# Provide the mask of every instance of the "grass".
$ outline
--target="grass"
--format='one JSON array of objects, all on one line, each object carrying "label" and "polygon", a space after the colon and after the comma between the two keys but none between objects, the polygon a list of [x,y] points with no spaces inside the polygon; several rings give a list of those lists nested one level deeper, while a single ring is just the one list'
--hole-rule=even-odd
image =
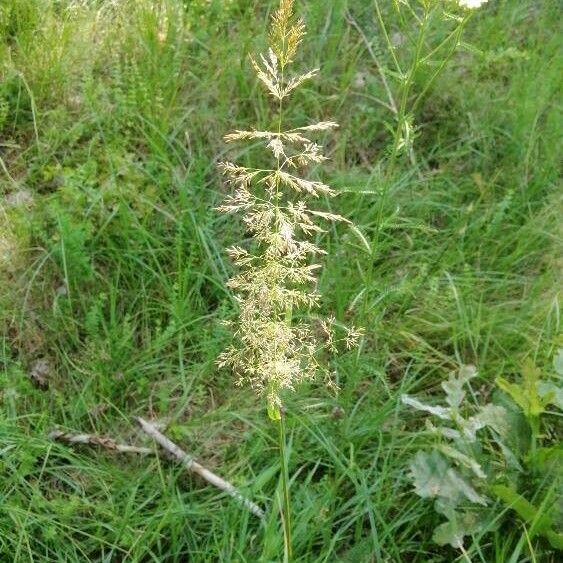
[{"label": "grass", "polygon": [[[169,421],[169,435],[268,509],[280,490],[277,439],[260,401],[247,389],[234,389],[230,374],[216,370],[214,361],[230,337],[219,321],[234,316],[234,300],[224,284],[232,269],[222,248],[244,237],[239,223],[214,211],[225,192],[215,165],[226,154],[222,135],[236,127],[268,125],[268,102],[254,82],[246,54],[263,48],[265,23],[274,3],[243,0],[200,2],[122,2],[17,0],[0,8],[0,181],[3,198],[0,221],[0,557],[1,561],[278,561],[284,541],[275,510],[263,528],[230,499],[169,463],[53,444],[46,437],[53,427],[112,435],[128,442],[145,443],[131,418],[136,415]],[[461,48],[420,104],[413,122],[419,127],[414,145],[420,174],[405,157],[387,178],[384,163],[392,142],[389,111],[377,101],[386,98],[372,55],[389,66],[372,3],[312,0],[300,6],[309,28],[303,56],[308,66],[321,66],[321,79],[303,89],[291,119],[334,117],[340,124],[325,177],[344,194],[329,204],[355,222],[361,235],[341,225],[322,237],[328,252],[322,275],[323,310],[367,330],[363,347],[332,361],[340,391],[335,397],[318,381],[287,400],[295,561],[454,561],[459,554],[430,540],[439,518],[412,491],[407,462],[429,436],[415,431],[413,417],[398,400],[402,392],[433,392],[452,369],[471,362],[478,367],[481,393],[488,393],[496,376],[514,377],[526,356],[548,367],[560,333],[561,201],[559,176],[561,60],[558,2],[492,0],[470,22]],[[544,540],[527,538],[523,524],[505,519],[498,530],[474,539],[465,547],[473,562],[556,561],[556,554]],[[409,58],[408,33],[387,3],[380,3],[397,41],[400,60]],[[47,362],[48,389],[36,386],[30,376],[40,359]],[[436,22],[428,41],[435,44],[445,37],[447,22]],[[423,91],[429,69],[421,68],[414,78],[415,93]]]}]

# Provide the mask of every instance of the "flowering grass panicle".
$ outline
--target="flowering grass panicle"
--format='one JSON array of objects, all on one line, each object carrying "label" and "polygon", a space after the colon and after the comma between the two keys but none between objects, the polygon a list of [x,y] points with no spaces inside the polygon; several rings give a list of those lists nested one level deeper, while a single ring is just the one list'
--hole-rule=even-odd
[{"label": "flowering grass panicle", "polygon": [[[326,121],[284,130],[284,110],[287,100],[296,89],[317,74],[317,69],[295,75],[289,70],[305,32],[304,23],[293,15],[293,0],[281,0],[279,8],[273,15],[269,35],[269,49],[267,54],[251,61],[257,77],[274,101],[277,114],[277,127],[275,131],[238,130],[225,136],[227,142],[259,141],[271,153],[272,165],[269,169],[243,167],[231,162],[221,162],[220,167],[233,191],[218,210],[227,213],[241,212],[245,226],[256,243],[251,250],[237,246],[227,250],[239,271],[228,283],[235,293],[240,309],[240,316],[234,327],[235,342],[219,357],[219,365],[231,367],[239,378],[239,383],[248,382],[267,397],[270,415],[278,418],[281,405],[280,393],[313,376],[320,367],[316,359],[319,346],[311,323],[293,318],[297,310],[317,307],[320,297],[315,288],[319,264],[311,264],[311,257],[326,253],[313,242],[313,237],[324,230],[319,222],[346,221],[343,217],[310,208],[305,200],[335,195],[334,190],[324,183],[303,177],[303,172],[309,165],[321,163],[327,159],[314,139],[315,135],[337,128],[337,123]],[[346,344],[352,344],[358,337],[357,331],[350,330],[346,337]]]}]

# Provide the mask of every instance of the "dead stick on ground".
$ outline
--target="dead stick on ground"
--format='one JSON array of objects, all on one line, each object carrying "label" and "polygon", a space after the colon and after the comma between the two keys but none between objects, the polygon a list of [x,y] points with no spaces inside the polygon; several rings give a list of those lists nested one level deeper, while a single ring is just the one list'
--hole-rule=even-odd
[{"label": "dead stick on ground", "polygon": [[245,497],[231,484],[207,469],[200,464],[192,457],[165,436],[152,424],[140,417],[136,417],[143,430],[149,435],[165,450],[179,460],[186,469],[199,475],[208,482],[222,490],[234,498],[253,514],[262,519],[265,517],[264,511],[254,503]]},{"label": "dead stick on ground", "polygon": [[[136,418],[143,430],[155,440],[172,457],[180,461],[186,469],[199,475],[208,482],[224,491],[237,500],[247,509],[259,518],[264,519],[265,515],[264,511],[254,503],[245,497],[230,483],[208,470],[166,437],[152,424],[141,418]],[[49,434],[49,439],[66,443],[70,445],[83,445],[98,446],[121,453],[133,453],[147,455],[155,455],[155,448],[140,447],[117,443],[112,438],[83,433],[77,434],[60,431],[54,431]]]},{"label": "dead stick on ground", "polygon": [[111,438],[88,434],[76,434],[60,431],[53,431],[48,435],[49,439],[66,443],[72,445],[82,445],[98,446],[121,453],[133,453],[149,455],[154,454],[154,449],[146,447],[138,447],[124,444],[120,444]]}]

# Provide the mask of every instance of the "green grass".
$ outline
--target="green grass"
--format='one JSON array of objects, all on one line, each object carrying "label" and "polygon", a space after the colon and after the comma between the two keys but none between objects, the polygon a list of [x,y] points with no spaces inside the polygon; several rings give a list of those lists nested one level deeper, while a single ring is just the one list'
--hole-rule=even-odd
[{"label": "green grass", "polygon": [[[215,360],[230,338],[220,322],[235,314],[234,300],[224,284],[232,269],[222,249],[245,236],[238,221],[213,211],[226,192],[215,166],[227,153],[221,136],[234,128],[268,125],[268,101],[256,85],[246,54],[264,46],[266,21],[273,2],[246,0],[199,2],[132,2],[16,0],[0,7],[0,243],[0,421],[0,561],[279,561],[284,548],[275,499],[281,493],[276,430],[267,418],[264,404],[248,389],[234,387],[230,374],[216,370]],[[399,399],[401,393],[433,392],[452,369],[471,362],[479,368],[479,393],[489,394],[496,376],[514,377],[527,356],[548,367],[560,332],[558,285],[561,275],[560,97],[562,68],[558,1],[492,0],[471,20],[460,49],[420,105],[415,116],[417,170],[403,158],[390,178],[383,173],[392,138],[386,127],[392,116],[377,100],[386,97],[369,49],[388,66],[372,2],[314,0],[298,3],[309,28],[302,55],[306,67],[320,66],[322,75],[299,95],[290,120],[335,118],[340,125],[324,177],[344,193],[329,204],[355,222],[364,239],[343,225],[322,236],[328,253],[322,275],[323,310],[367,330],[361,349],[331,360],[341,392],[334,397],[319,380],[287,398],[295,559],[304,562],[456,561],[459,553],[431,542],[439,516],[412,492],[407,463],[417,448],[431,440]],[[114,455],[91,449],[71,450],[46,438],[52,428],[108,434],[130,443],[149,443],[132,422],[136,415],[168,421],[171,437],[270,511],[264,527],[227,497],[169,462]],[[473,562],[556,561],[554,549],[538,537],[527,542],[524,525],[498,505],[499,528],[466,545]],[[409,59],[408,32],[381,1],[390,28],[408,37],[396,51],[401,60]],[[39,359],[49,361],[48,389],[38,388],[28,376]],[[435,22],[429,42],[444,38],[448,22]],[[415,93],[423,91],[428,69],[415,75]],[[15,203],[16,193],[34,199],[30,204]]]}]

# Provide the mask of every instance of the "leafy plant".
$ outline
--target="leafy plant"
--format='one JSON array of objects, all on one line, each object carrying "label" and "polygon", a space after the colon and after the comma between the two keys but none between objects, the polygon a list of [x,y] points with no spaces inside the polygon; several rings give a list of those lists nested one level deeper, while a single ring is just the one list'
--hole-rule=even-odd
[{"label": "leafy plant", "polygon": [[[421,450],[415,456],[410,466],[410,473],[417,494],[423,498],[435,499],[434,505],[437,512],[445,516],[447,521],[434,530],[434,540],[441,545],[448,544],[463,551],[463,537],[483,529],[483,521],[475,507],[485,507],[490,502],[486,494],[487,469],[483,462],[490,462],[483,454],[477,432],[487,428],[500,438],[508,432],[506,412],[504,407],[490,403],[476,408],[467,408],[465,388],[476,375],[476,370],[471,366],[464,366],[441,385],[446,394],[445,401],[447,406],[426,404],[411,396],[402,395],[402,403],[430,414],[437,419],[436,425],[428,418],[425,424],[429,432],[438,437],[440,442],[429,452]],[[465,509],[468,503],[472,504],[471,508]]]},{"label": "leafy plant", "polygon": [[542,425],[550,405],[563,411],[563,388],[560,383],[563,376],[563,349],[560,348],[553,362],[556,379],[542,379],[540,369],[530,360],[525,361],[522,368],[522,378],[520,382],[511,383],[501,377],[497,378],[497,384],[514,402],[520,409],[530,428],[531,436],[529,448],[523,452],[521,461],[525,468],[522,474],[528,477],[522,484],[526,489],[531,477],[536,484],[535,496],[544,497],[540,506],[533,504],[522,495],[518,489],[519,482],[496,485],[491,489],[497,496],[520,516],[530,527],[530,535],[543,535],[555,549],[563,549],[563,533],[557,532],[555,528],[563,526],[563,514],[557,514],[557,504],[550,502],[550,498],[560,499],[563,492],[563,449],[560,443],[552,444],[547,435],[542,433]]},{"label": "leafy plant", "polygon": [[518,383],[511,383],[502,377],[497,378],[496,382],[500,389],[507,393],[516,404],[520,407],[530,426],[532,433],[532,451],[535,451],[536,444],[540,436],[540,416],[546,412],[547,408],[550,404],[556,406],[560,409],[563,409],[563,389],[557,386],[552,382],[545,381],[541,379],[541,372],[529,359],[524,362],[522,370],[522,381]]},{"label": "leafy plant", "polygon": [[[540,416],[545,413],[548,404],[558,404],[559,389],[554,383],[542,380],[538,368],[526,361],[523,370],[522,383],[511,383],[499,377],[499,386],[509,394],[522,411],[530,426],[532,437],[531,444],[518,452],[514,445],[519,439],[520,426],[512,423],[514,414],[508,406],[492,403],[474,406],[468,399],[466,389],[476,374],[475,368],[468,366],[462,368],[441,385],[446,394],[445,405],[430,405],[408,395],[402,395],[402,403],[429,414],[438,422],[426,419],[426,428],[438,441],[429,451],[419,450],[410,465],[410,475],[418,497],[433,499],[436,511],[448,519],[434,530],[433,540],[440,545],[448,544],[465,552],[464,537],[479,532],[485,532],[495,506],[488,508],[495,497],[509,505],[530,527],[528,533],[531,538],[537,535],[544,536],[554,548],[562,549],[563,536],[556,531],[557,521],[552,516],[553,508],[550,498],[561,493],[561,474],[559,467],[563,458],[560,446],[537,448],[537,442],[541,437]],[[530,482],[529,476],[535,477],[536,487],[535,493],[544,499],[539,507],[531,503],[517,489],[520,480]],[[559,354],[554,365],[559,366]]]},{"label": "leafy plant", "polygon": [[[420,0],[416,1],[404,0],[400,2],[393,2],[393,8],[403,27],[403,34],[391,33],[379,3],[374,1],[376,15],[389,61],[388,68],[384,68],[383,64],[372,51],[372,57],[384,83],[387,100],[383,104],[393,113],[394,123],[386,123],[387,128],[391,133],[393,138],[387,165],[387,176],[391,177],[396,168],[398,157],[402,154],[408,155],[412,165],[416,165],[414,142],[418,134],[417,114],[426,96],[461,45],[463,33],[475,10],[485,4],[489,0],[458,0],[457,2]],[[435,22],[453,22],[452,28],[446,36],[434,44],[431,32]],[[402,61],[397,48],[401,42],[409,45],[407,61]],[[425,74],[425,79],[416,93],[416,84],[420,74]],[[393,79],[396,85],[394,89],[387,78]],[[461,13],[451,8],[461,9]]]}]

